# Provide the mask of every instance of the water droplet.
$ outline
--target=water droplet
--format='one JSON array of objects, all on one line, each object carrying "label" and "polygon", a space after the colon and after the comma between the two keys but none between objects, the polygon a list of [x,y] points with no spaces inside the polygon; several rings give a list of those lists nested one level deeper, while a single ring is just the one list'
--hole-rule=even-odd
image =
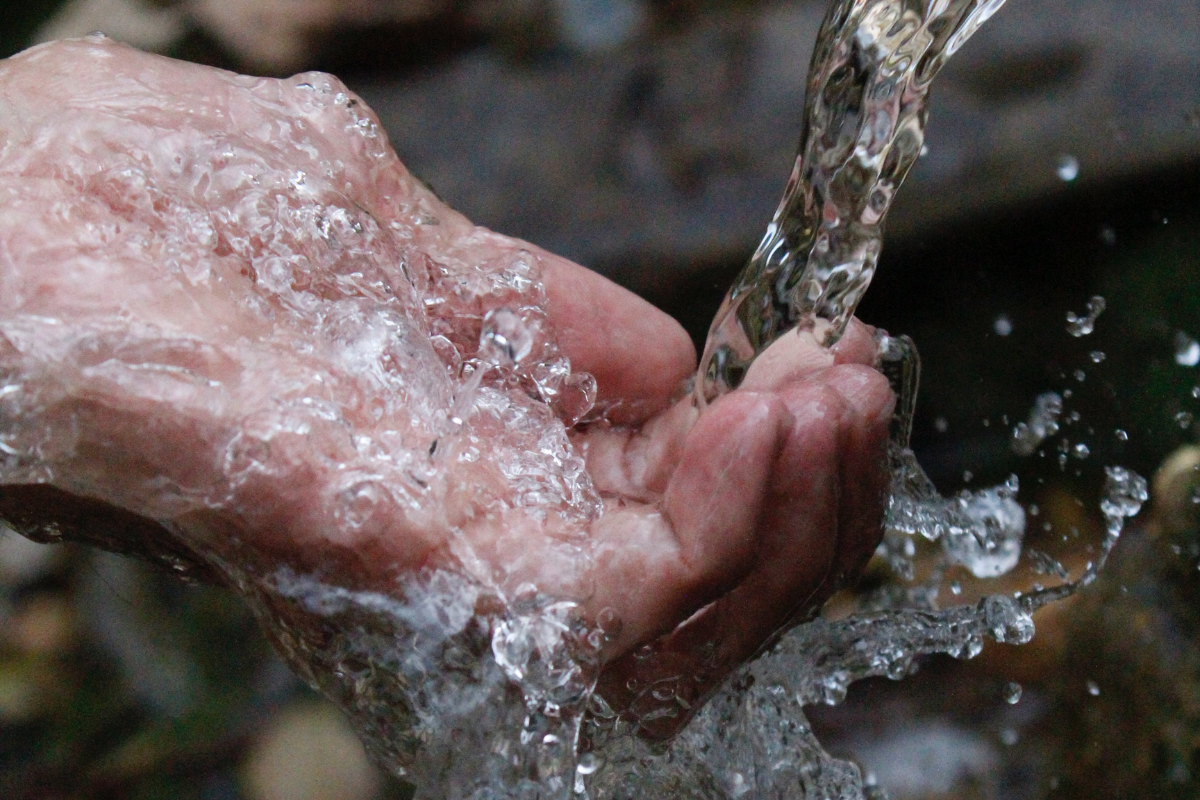
[{"label": "water droplet", "polygon": [[1194,416],[1189,412],[1180,412],[1175,415],[1175,422],[1182,429],[1188,429],[1194,423]]},{"label": "water droplet", "polygon": [[1001,731],[999,736],[1000,740],[1005,746],[1010,747],[1015,746],[1019,740],[1019,733],[1014,729],[1010,728],[1006,728]]},{"label": "water droplet", "polygon": [[963,474],[963,479],[964,483],[969,483],[973,480],[974,474],[969,470],[965,470]]},{"label": "water droplet", "polygon": [[1200,364],[1200,343],[1187,334],[1181,331],[1176,333],[1175,342],[1175,361],[1179,366],[1193,367]]},{"label": "water droplet", "polygon": [[1016,705],[1020,700],[1023,693],[1023,687],[1018,682],[1008,682],[1003,689],[1003,698],[1006,703],[1010,705]]},{"label": "water droplet", "polygon": [[1100,688],[1098,684],[1093,680],[1088,680],[1086,683],[1086,687],[1088,694],[1094,697],[1100,695]]},{"label": "water droplet", "polygon": [[1106,519],[1107,532],[1110,538],[1115,539],[1122,531],[1124,519],[1138,514],[1149,495],[1147,481],[1135,472],[1120,466],[1106,467],[1106,479],[1104,493],[1100,508]]},{"label": "water droplet", "polygon": [[994,331],[998,336],[1005,337],[1009,336],[1013,330],[1012,322],[1008,316],[1002,314],[995,319],[993,326]]},{"label": "water droplet", "polygon": [[1068,324],[1067,329],[1068,333],[1076,338],[1089,335],[1093,332],[1096,321],[1106,308],[1106,302],[1104,298],[1098,295],[1092,297],[1087,304],[1087,313],[1081,317],[1072,312],[1068,312],[1066,317]]},{"label": "water droplet", "polygon": [[949,426],[948,422],[944,417],[938,416],[934,422],[934,428],[939,433],[947,433]]},{"label": "water droplet", "polygon": [[1069,182],[1073,181],[1078,177],[1080,165],[1077,158],[1068,154],[1064,154],[1059,159],[1056,166],[1056,172],[1059,179],[1065,182]]},{"label": "water droplet", "polygon": [[1090,454],[1090,449],[1085,443],[1078,443],[1073,448],[1072,453],[1075,458],[1082,460],[1087,458]]},{"label": "water droplet", "polygon": [[1079,369],[1074,372],[1074,378],[1079,382],[1084,382],[1086,379],[1086,375],[1085,370]]},{"label": "water droplet", "polygon": [[1124,442],[1128,441],[1129,437],[1128,433],[1122,429],[1116,429],[1114,433],[1117,440]]},{"label": "water droplet", "polygon": [[519,314],[507,308],[498,308],[491,311],[485,316],[479,344],[480,354],[491,363],[503,366],[511,366],[519,363],[531,353],[534,342],[533,332]]},{"label": "water droplet", "polygon": [[949,589],[952,595],[957,596],[961,595],[962,591],[962,587],[960,581],[952,581],[949,586]]},{"label": "water droplet", "polygon": [[1102,351],[1096,351],[1092,352],[1089,356],[1092,362],[1098,364],[1103,362],[1106,358],[1106,354]]},{"label": "water droplet", "polygon": [[1114,229],[1109,226],[1103,226],[1100,231],[1100,241],[1106,246],[1111,247],[1115,245],[1117,241],[1117,235]]},{"label": "water droplet", "polygon": [[1192,397],[1196,399],[1200,399],[1200,386],[1196,386],[1192,388],[1191,393]]}]

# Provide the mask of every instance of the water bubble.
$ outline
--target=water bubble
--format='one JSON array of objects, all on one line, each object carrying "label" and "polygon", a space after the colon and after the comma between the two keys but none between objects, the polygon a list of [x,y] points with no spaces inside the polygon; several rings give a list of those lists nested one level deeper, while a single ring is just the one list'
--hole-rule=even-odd
[{"label": "water bubble", "polygon": [[999,736],[1001,743],[1008,747],[1015,746],[1019,740],[1019,734],[1014,728],[1005,728],[1000,732]]},{"label": "water bubble", "polygon": [[1092,362],[1098,364],[1103,362],[1107,358],[1106,354],[1102,351],[1097,350],[1090,353],[1090,358]]},{"label": "water bubble", "polygon": [[1059,159],[1056,166],[1056,173],[1060,180],[1067,182],[1072,182],[1078,177],[1080,167],[1078,159],[1073,156],[1068,154],[1063,154]]},{"label": "water bubble", "polygon": [[949,589],[952,595],[957,596],[961,595],[962,591],[962,587],[960,581],[952,581],[949,586]]},{"label": "water bubble", "polygon": [[1003,698],[1006,703],[1010,705],[1016,705],[1022,697],[1023,691],[1021,684],[1014,682],[1008,682],[1003,689]]},{"label": "water bubble", "polygon": [[1121,532],[1125,518],[1135,516],[1149,497],[1147,481],[1132,471],[1120,466],[1106,467],[1105,491],[1100,506],[1102,512],[1106,518],[1107,530],[1110,537],[1116,538]]},{"label": "water bubble", "polygon": [[1084,382],[1086,378],[1086,372],[1081,369],[1077,369],[1074,373],[1074,378],[1079,382]]},{"label": "water bubble", "polygon": [[1072,450],[1074,457],[1080,460],[1086,459],[1090,454],[1090,449],[1085,443],[1077,443]]},{"label": "water bubble", "polygon": [[1200,386],[1196,386],[1192,388],[1191,393],[1192,397],[1196,399],[1200,399]]},{"label": "water bubble", "polygon": [[1200,364],[1200,343],[1184,332],[1176,332],[1175,341],[1175,361],[1179,366],[1194,367]]},{"label": "water bubble", "polygon": [[1176,414],[1175,419],[1176,424],[1182,429],[1186,429],[1190,428],[1194,421],[1194,416],[1189,412],[1184,411]]},{"label": "water bubble", "polygon": [[1111,247],[1115,245],[1117,241],[1117,235],[1114,229],[1110,226],[1103,226],[1100,231],[1100,241],[1106,246]]},{"label": "water bubble", "polygon": [[1017,424],[1012,433],[1012,450],[1019,455],[1026,456],[1032,455],[1045,439],[1057,433],[1059,429],[1059,419],[1063,406],[1063,398],[1055,393],[1049,392],[1038,396],[1026,422]]},{"label": "water bubble", "polygon": [[1129,440],[1129,435],[1125,430],[1121,429],[1115,429],[1114,434],[1115,438],[1119,441],[1125,442]]},{"label": "water bubble", "polygon": [[518,313],[508,308],[498,308],[488,312],[484,319],[483,326],[480,336],[480,354],[491,363],[503,366],[511,366],[519,363],[531,354],[534,342],[534,333]]},{"label": "water bubble", "polygon": [[994,331],[998,336],[1005,337],[1009,336],[1013,331],[1013,326],[1009,317],[1002,314],[995,319],[993,326]]},{"label": "water bubble", "polygon": [[1089,679],[1086,683],[1086,689],[1089,695],[1094,697],[1099,696],[1101,691],[1099,685],[1093,680]]},{"label": "water bubble", "polygon": [[1066,318],[1068,323],[1067,330],[1069,334],[1077,338],[1091,334],[1094,330],[1096,321],[1106,308],[1106,302],[1103,297],[1098,295],[1092,297],[1087,304],[1087,313],[1081,317],[1072,312],[1068,312]]},{"label": "water bubble", "polygon": [[939,433],[947,433],[949,426],[948,422],[944,417],[938,416],[934,422],[934,428]]},{"label": "water bubble", "polygon": [[965,470],[963,474],[963,479],[964,483],[969,483],[973,480],[974,476],[973,472],[969,470]]}]

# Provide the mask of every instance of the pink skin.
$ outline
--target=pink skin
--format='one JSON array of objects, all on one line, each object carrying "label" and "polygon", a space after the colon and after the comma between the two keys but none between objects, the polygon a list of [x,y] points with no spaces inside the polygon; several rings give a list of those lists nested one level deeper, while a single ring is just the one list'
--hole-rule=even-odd
[{"label": "pink skin", "polygon": [[[49,483],[69,498],[89,498],[156,522],[188,550],[230,558],[249,551],[264,564],[285,564],[346,586],[387,591],[399,577],[427,567],[464,570],[507,593],[530,581],[552,595],[575,598],[593,619],[620,619],[603,654],[602,692],[617,708],[650,711],[646,686],[688,675],[678,694],[696,705],[737,664],[750,657],[799,614],[815,608],[860,570],[878,542],[886,481],[885,447],[894,396],[874,365],[874,331],[856,321],[832,351],[790,333],[755,363],[743,387],[699,412],[680,388],[695,369],[695,352],[680,325],[639,298],[577,264],[479,227],[443,205],[402,167],[362,105],[332,78],[312,74],[285,81],[254,79],[145,55],[109,42],[90,39],[41,47],[0,64],[0,369],[23,385],[21,417],[0,407],[0,437],[40,431],[35,461],[0,470],[6,484]],[[432,410],[449,408],[456,388],[427,342],[431,325],[461,348],[478,336],[479,315],[506,297],[487,295],[466,315],[424,301],[482,265],[523,253],[540,268],[545,318],[573,369],[595,375],[609,422],[573,429],[569,436],[605,506],[584,523],[559,506],[515,505],[502,470],[504,432],[475,417],[467,423],[484,447],[481,458],[448,466],[429,488],[386,491],[351,525],[343,501],[351,477],[383,470],[355,442],[393,442],[394,453],[424,452],[431,440],[461,446],[436,430]],[[342,307],[389,313],[418,333],[408,350],[354,369],[332,320]],[[300,195],[344,209],[366,229],[335,232],[336,248],[254,227]],[[293,432],[269,436],[260,430],[286,399],[292,410],[315,398],[338,420],[304,415]],[[345,95],[335,108],[315,108],[303,83],[325,83]],[[230,175],[296,176],[305,178],[263,191],[258,178],[222,184]],[[645,727],[648,735],[670,735],[689,715],[685,709]],[[291,283],[272,284],[271,270],[286,261]],[[240,158],[250,165],[240,173],[219,168]],[[591,554],[572,561],[568,540]],[[210,228],[186,222],[199,208]],[[400,484],[387,472],[374,489]]]}]

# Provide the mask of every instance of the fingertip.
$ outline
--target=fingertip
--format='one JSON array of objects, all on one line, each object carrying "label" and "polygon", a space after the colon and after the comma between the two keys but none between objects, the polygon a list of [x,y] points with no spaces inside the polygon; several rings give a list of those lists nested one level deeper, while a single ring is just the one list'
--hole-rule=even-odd
[{"label": "fingertip", "polygon": [[823,379],[823,383],[833,389],[843,398],[854,413],[854,418],[845,423],[874,429],[880,427],[886,428],[890,422],[896,399],[887,378],[875,368],[858,363],[845,363],[834,366]]},{"label": "fingertip", "polygon": [[741,389],[757,392],[767,392],[777,390],[791,383],[802,380],[835,364],[835,357],[831,351],[819,343],[811,331],[795,330],[783,335],[757,356],[751,365],[741,385]]},{"label": "fingertip", "polygon": [[878,366],[880,356],[877,335],[878,329],[862,322],[857,318],[852,317],[842,337],[831,349],[836,364],[859,364],[867,366]]},{"label": "fingertip", "polygon": [[856,364],[845,364],[832,369],[828,384],[845,399],[848,410],[840,425],[842,490],[838,520],[839,537],[837,555],[831,572],[833,588],[838,588],[855,579],[877,546],[883,531],[882,525],[890,480],[887,455],[890,423],[895,404],[895,396],[883,375],[871,368]]}]

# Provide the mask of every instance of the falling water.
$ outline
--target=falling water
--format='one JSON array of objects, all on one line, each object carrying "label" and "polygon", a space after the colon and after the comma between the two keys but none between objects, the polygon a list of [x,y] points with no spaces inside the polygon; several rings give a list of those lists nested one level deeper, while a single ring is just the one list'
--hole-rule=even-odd
[{"label": "falling water", "polygon": [[899,188],[922,151],[930,87],[941,67],[1003,4],[1005,0],[835,0],[819,32],[809,71],[804,122],[798,155],[782,199],[762,241],[728,293],[712,325],[700,366],[697,396],[704,402],[738,385],[754,358],[785,332],[811,329],[824,344],[836,343],[872,280],[881,249],[885,218]]}]

